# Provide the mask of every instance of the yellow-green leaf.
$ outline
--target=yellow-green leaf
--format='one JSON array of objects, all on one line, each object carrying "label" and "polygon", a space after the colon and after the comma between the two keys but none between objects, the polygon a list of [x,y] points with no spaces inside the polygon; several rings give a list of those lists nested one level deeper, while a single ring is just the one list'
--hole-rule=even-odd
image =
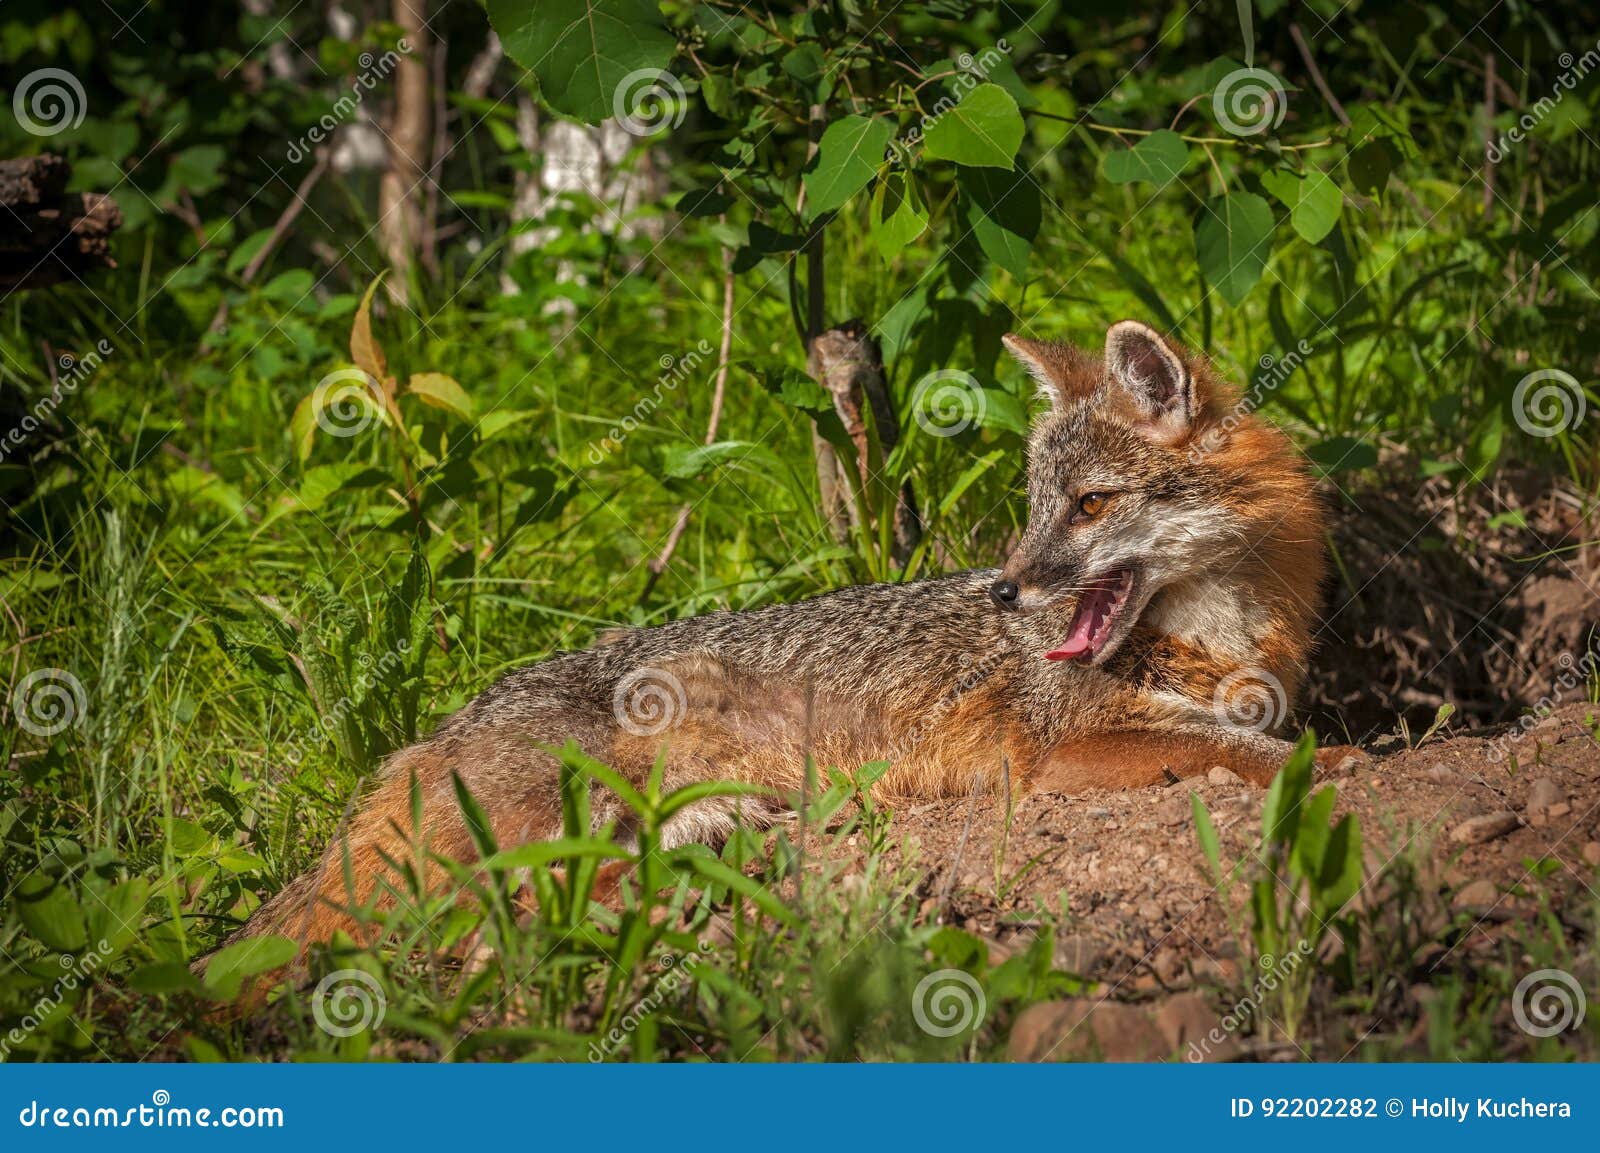
[{"label": "yellow-green leaf", "polygon": [[454,379],[445,374],[434,372],[416,373],[409,379],[407,391],[430,406],[447,411],[465,420],[472,420],[475,410],[472,399]]},{"label": "yellow-green leaf", "polygon": [[381,273],[370,285],[363,296],[352,325],[350,340],[351,358],[354,364],[374,379],[387,392],[391,388],[388,378],[386,361],[382,348],[373,335],[371,325],[371,307],[373,296],[382,279]]}]

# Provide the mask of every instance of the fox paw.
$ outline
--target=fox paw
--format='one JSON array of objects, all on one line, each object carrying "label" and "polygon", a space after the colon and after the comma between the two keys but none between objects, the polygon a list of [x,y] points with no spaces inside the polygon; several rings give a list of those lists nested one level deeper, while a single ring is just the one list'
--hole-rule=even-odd
[{"label": "fox paw", "polygon": [[1355,745],[1333,745],[1319,748],[1315,755],[1315,762],[1318,768],[1333,773],[1360,767],[1371,763],[1372,757]]}]

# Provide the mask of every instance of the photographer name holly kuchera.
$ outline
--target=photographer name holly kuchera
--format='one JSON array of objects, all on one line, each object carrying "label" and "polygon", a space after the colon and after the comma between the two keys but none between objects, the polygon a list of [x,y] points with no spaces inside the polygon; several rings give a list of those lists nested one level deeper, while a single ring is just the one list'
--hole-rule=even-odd
[{"label": "photographer name holly kuchera", "polygon": [[1571,1104],[1565,1101],[1532,1101],[1525,1097],[1513,1099],[1499,1099],[1484,1097],[1469,1099],[1447,1097],[1442,1099],[1414,1098],[1410,1101],[1409,1116],[1453,1120],[1464,1124],[1469,1118],[1570,1118],[1572,1114]]}]

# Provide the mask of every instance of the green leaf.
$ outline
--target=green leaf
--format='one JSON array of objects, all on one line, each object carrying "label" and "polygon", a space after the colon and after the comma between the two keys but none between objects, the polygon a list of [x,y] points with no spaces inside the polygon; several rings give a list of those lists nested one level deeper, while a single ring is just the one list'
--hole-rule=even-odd
[{"label": "green leaf", "polygon": [[455,380],[447,375],[435,372],[422,372],[411,376],[406,390],[429,406],[446,411],[464,420],[471,420],[475,412],[475,406],[471,398]]},{"label": "green leaf", "polygon": [[954,106],[934,120],[924,133],[924,151],[927,158],[953,161],[964,166],[1012,169],[1025,132],[1024,122],[1014,98],[999,85],[985,83],[974,88]]},{"label": "green leaf", "polygon": [[1177,133],[1167,130],[1158,130],[1140,139],[1132,148],[1107,151],[1102,164],[1102,173],[1109,182],[1119,184],[1146,181],[1160,189],[1179,176],[1188,162],[1189,154],[1188,146]]},{"label": "green leaf", "polygon": [[957,173],[966,221],[982,252],[998,265],[1020,279],[1026,275],[1032,244],[1040,225],[1042,213],[1038,188],[1026,174],[996,172],[984,169],[964,169]]},{"label": "green leaf", "polygon": [[1237,306],[1259,280],[1270,255],[1274,224],[1272,212],[1265,200],[1252,193],[1236,193],[1211,200],[1202,211],[1196,230],[1196,255],[1201,270],[1208,281],[1230,305]]},{"label": "green leaf", "polygon": [[676,202],[675,211],[687,216],[710,217],[724,212],[735,203],[734,197],[720,190],[719,186],[714,185],[692,189],[684,193]]},{"label": "green leaf", "polygon": [[[225,158],[225,151],[220,145],[198,145],[184,149],[171,157],[167,176],[162,187],[162,193],[171,188],[174,193],[179,189],[185,190],[197,198],[217,188],[224,181],[220,169]],[[158,199],[168,199],[158,192]]]},{"label": "green leaf", "polygon": [[13,903],[27,931],[44,945],[59,952],[72,953],[84,948],[88,941],[83,910],[64,883],[37,872],[22,880],[15,890]]},{"label": "green leaf", "polygon": [[1289,857],[1291,872],[1315,883],[1319,877],[1331,829],[1330,823],[1337,790],[1330,786],[1317,791],[1303,806],[1297,835]]},{"label": "green leaf", "polygon": [[653,0],[485,0],[489,16],[508,56],[538,76],[541,100],[557,111],[596,124],[627,109],[628,90],[642,79],[652,83],[673,59],[677,46]]},{"label": "green leaf", "polygon": [[594,859],[629,859],[630,854],[618,845],[590,838],[560,838],[550,841],[529,843],[496,853],[481,862],[481,867],[490,871],[542,868],[554,862],[583,858]]},{"label": "green leaf", "polygon": [[142,926],[144,908],[150,893],[150,883],[142,879],[136,878],[96,894],[92,904],[85,908],[88,941],[101,953],[118,951],[137,936]]},{"label": "green leaf", "polygon": [[458,772],[452,772],[453,786],[458,807],[461,811],[463,819],[480,859],[492,858],[499,852],[491,821]]},{"label": "green leaf", "polygon": [[792,926],[797,923],[796,914],[763,884],[715,859],[688,853],[682,848],[673,853],[672,864],[687,871],[697,873],[710,882],[721,884],[751,901],[767,916],[783,925]]},{"label": "green leaf", "polygon": [[515,424],[531,419],[542,414],[526,409],[510,409],[498,408],[487,413],[478,424],[478,433],[480,441],[487,441]]},{"label": "green leaf", "polygon": [[760,372],[760,376],[764,387],[786,405],[811,414],[834,412],[832,396],[817,382],[794,366],[780,364]]},{"label": "green leaf", "polygon": [[388,478],[382,471],[358,462],[342,462],[308,469],[296,494],[305,511],[315,511],[336,493],[347,488],[371,487],[385,482]]},{"label": "green leaf", "polygon": [[825,61],[820,47],[813,43],[803,43],[786,54],[782,60],[782,69],[793,81],[809,102],[815,102],[826,73]]},{"label": "green leaf", "polygon": [[1263,804],[1262,819],[1263,841],[1268,844],[1293,845],[1299,826],[1303,805],[1308,794],[1315,761],[1315,738],[1309,731],[1301,739],[1286,763],[1272,781]]},{"label": "green leaf", "polygon": [[1323,857],[1321,872],[1317,880],[1316,906],[1319,915],[1330,916],[1336,913],[1355,896],[1361,885],[1363,867],[1361,835],[1357,815],[1349,812],[1331,831]]},{"label": "green leaf", "polygon": [[806,211],[809,219],[838,208],[869,183],[883,162],[885,150],[893,135],[893,125],[886,119],[851,115],[829,124],[820,141],[815,166],[802,177],[806,191]]},{"label": "green leaf", "polygon": [[1347,162],[1347,171],[1351,181],[1357,190],[1371,196],[1378,196],[1384,189],[1391,173],[1397,165],[1397,156],[1392,146],[1385,141],[1379,140],[1358,147],[1349,154]]},{"label": "green leaf", "polygon": [[143,966],[129,975],[128,984],[136,992],[148,995],[161,995],[182,992],[198,993],[203,986],[185,964],[174,962],[165,962]]},{"label": "green leaf", "polygon": [[1505,423],[1502,411],[1497,408],[1489,411],[1482,420],[1477,423],[1465,448],[1463,460],[1470,473],[1480,479],[1488,473],[1500,455],[1504,439]]},{"label": "green leaf", "polygon": [[1290,210],[1292,224],[1296,232],[1310,244],[1320,243],[1336,226],[1342,209],[1343,197],[1338,186],[1327,173],[1314,169],[1303,175],[1282,168],[1267,171],[1262,177],[1263,187]]},{"label": "green leaf", "polygon": [[731,467],[739,467],[771,477],[782,475],[783,464],[771,450],[756,442],[729,440],[712,444],[673,448],[667,452],[664,467],[665,476],[684,481],[706,472],[713,464],[725,464]]},{"label": "green leaf", "polygon": [[1211,869],[1211,879],[1214,884],[1220,885],[1223,878],[1220,841],[1216,828],[1204,803],[1198,793],[1191,792],[1191,813],[1195,825],[1198,843]]},{"label": "green leaf", "polygon": [[280,936],[262,936],[249,938],[224,947],[209,958],[203,986],[211,995],[229,1001],[237,995],[245,979],[287,965],[299,953],[296,941]]},{"label": "green leaf", "polygon": [[1029,430],[1030,422],[1026,403],[1011,393],[998,389],[980,388],[981,402],[977,422],[980,426],[1008,431],[1025,437]]},{"label": "green leaf", "polygon": [[872,230],[880,255],[886,263],[891,261],[926,229],[929,217],[920,197],[915,180],[910,173],[892,172],[878,184],[874,196],[870,218]]}]

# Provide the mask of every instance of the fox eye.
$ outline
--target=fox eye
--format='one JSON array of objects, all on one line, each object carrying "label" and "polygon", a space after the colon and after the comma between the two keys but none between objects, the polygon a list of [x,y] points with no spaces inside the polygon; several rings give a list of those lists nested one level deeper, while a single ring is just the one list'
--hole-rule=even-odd
[{"label": "fox eye", "polygon": [[1100,492],[1089,492],[1080,497],[1076,507],[1075,520],[1086,520],[1094,518],[1104,511],[1111,499],[1112,494]]}]

